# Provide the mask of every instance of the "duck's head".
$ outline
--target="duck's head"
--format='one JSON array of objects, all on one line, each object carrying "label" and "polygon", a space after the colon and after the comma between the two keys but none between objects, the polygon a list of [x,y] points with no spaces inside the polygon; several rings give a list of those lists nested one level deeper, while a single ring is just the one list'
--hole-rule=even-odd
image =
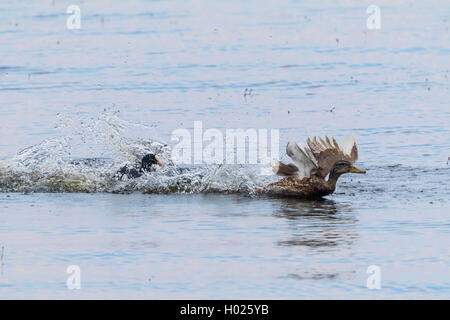
[{"label": "duck's head", "polygon": [[157,155],[152,154],[148,154],[144,156],[141,162],[141,166],[142,170],[147,171],[152,171],[152,167],[153,165],[157,165],[161,167],[163,167],[163,163],[159,158]]},{"label": "duck's head", "polygon": [[355,167],[348,161],[344,160],[340,160],[335,163],[331,172],[335,175],[340,175],[346,173],[354,173],[365,174],[366,172],[365,170],[361,170]]}]

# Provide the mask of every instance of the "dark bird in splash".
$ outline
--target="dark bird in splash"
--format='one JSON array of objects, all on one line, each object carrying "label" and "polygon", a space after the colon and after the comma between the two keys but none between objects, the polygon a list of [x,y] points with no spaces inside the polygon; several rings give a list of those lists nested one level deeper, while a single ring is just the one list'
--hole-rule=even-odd
[{"label": "dark bird in splash", "polygon": [[358,151],[356,143],[354,139],[350,142],[338,144],[334,137],[331,138],[325,137],[325,139],[314,137],[312,140],[308,138],[307,143],[308,147],[301,148],[294,142],[288,142],[286,149],[286,153],[294,162],[294,164],[286,164],[279,162],[273,167],[274,171],[277,175],[284,176],[283,180],[270,184],[260,192],[274,195],[291,196],[307,199],[316,199],[331,194],[335,191],[338,178],[345,173],[356,173],[365,174],[364,170],[358,169],[352,165],[358,160]]},{"label": "dark bird in splash", "polygon": [[129,179],[141,177],[145,172],[151,172],[156,170],[156,165],[163,167],[163,163],[162,162],[157,155],[151,154],[147,154],[142,158],[141,162],[140,167],[134,166],[136,167],[124,166],[117,171],[116,176],[119,180],[123,180],[122,179],[125,174]]}]

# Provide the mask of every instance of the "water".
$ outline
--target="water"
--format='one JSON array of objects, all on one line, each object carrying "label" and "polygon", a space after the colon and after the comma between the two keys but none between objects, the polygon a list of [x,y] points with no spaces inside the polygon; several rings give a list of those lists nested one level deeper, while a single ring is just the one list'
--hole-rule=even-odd
[{"label": "water", "polygon": [[[450,286],[449,222],[449,112],[449,44],[450,8],[438,1],[381,1],[381,30],[366,29],[366,8],[370,3],[347,1],[298,2],[292,1],[191,1],[79,1],[82,29],[66,30],[66,9],[72,1],[0,2],[0,245],[3,249],[0,273],[0,298],[310,298],[429,298],[448,299]],[[118,182],[110,177],[121,164],[135,161],[145,152],[156,150],[170,163],[171,131],[181,128],[192,129],[195,121],[202,121],[204,128],[280,128],[280,152],[285,161],[284,146],[288,140],[305,141],[309,135],[355,136],[361,157],[357,167],[368,170],[366,175],[343,175],[335,193],[322,202],[260,197],[250,192],[277,178],[259,175],[259,166],[199,166],[181,174],[169,168],[133,181]],[[67,290],[67,266],[78,265],[81,269],[81,290]],[[366,285],[368,266],[381,267],[381,290],[369,290]],[[94,164],[74,164],[84,158],[95,158]]]}]

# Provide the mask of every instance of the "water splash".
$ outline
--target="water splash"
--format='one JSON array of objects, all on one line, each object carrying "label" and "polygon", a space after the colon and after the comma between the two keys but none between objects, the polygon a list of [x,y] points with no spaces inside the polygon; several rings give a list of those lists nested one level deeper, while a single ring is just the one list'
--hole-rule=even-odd
[{"label": "water splash", "polygon": [[[155,131],[153,127],[127,122],[119,117],[117,112],[106,111],[96,118],[77,118],[58,115],[59,121],[56,127],[63,133],[19,152],[13,158],[0,162],[0,191],[5,192],[103,192],[126,193],[132,192],[155,193],[205,193],[209,192],[232,193],[252,193],[266,184],[274,181],[275,177],[263,174],[263,166],[229,165],[207,165],[199,167],[177,167],[171,160],[171,148],[165,143],[148,138],[126,137],[128,133],[139,131]],[[136,166],[144,155],[149,153],[157,154],[165,164],[164,168],[152,173],[146,173],[137,179],[117,178],[116,172],[124,165]],[[81,144],[86,153],[95,154],[95,157],[79,157],[77,151]]]}]

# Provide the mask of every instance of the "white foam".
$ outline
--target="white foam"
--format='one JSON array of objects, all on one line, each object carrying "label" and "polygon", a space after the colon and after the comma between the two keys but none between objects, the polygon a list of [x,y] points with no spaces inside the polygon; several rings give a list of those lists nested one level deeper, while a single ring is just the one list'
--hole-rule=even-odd
[{"label": "white foam", "polygon": [[[3,161],[3,167],[0,171],[0,191],[37,192],[131,192],[136,191],[152,193],[179,192],[199,193],[204,192],[248,192],[264,186],[268,183],[273,182],[277,179],[273,174],[266,175],[263,165],[207,165],[182,169],[176,167],[171,161],[171,148],[164,143],[150,139],[131,139],[124,136],[127,130],[134,130],[135,126],[115,116],[103,115],[92,121],[83,121],[83,127],[72,121],[66,122],[76,127],[68,136],[58,136],[44,141],[21,151],[13,158]],[[134,165],[147,153],[156,153],[165,165],[162,169],[142,176],[136,179],[128,179],[118,180],[114,176],[118,169],[125,164]],[[112,149],[113,157],[96,157],[79,160],[73,153],[76,135],[81,136],[82,141],[92,142],[94,136],[99,149]],[[75,157],[79,161],[72,161]]]}]

